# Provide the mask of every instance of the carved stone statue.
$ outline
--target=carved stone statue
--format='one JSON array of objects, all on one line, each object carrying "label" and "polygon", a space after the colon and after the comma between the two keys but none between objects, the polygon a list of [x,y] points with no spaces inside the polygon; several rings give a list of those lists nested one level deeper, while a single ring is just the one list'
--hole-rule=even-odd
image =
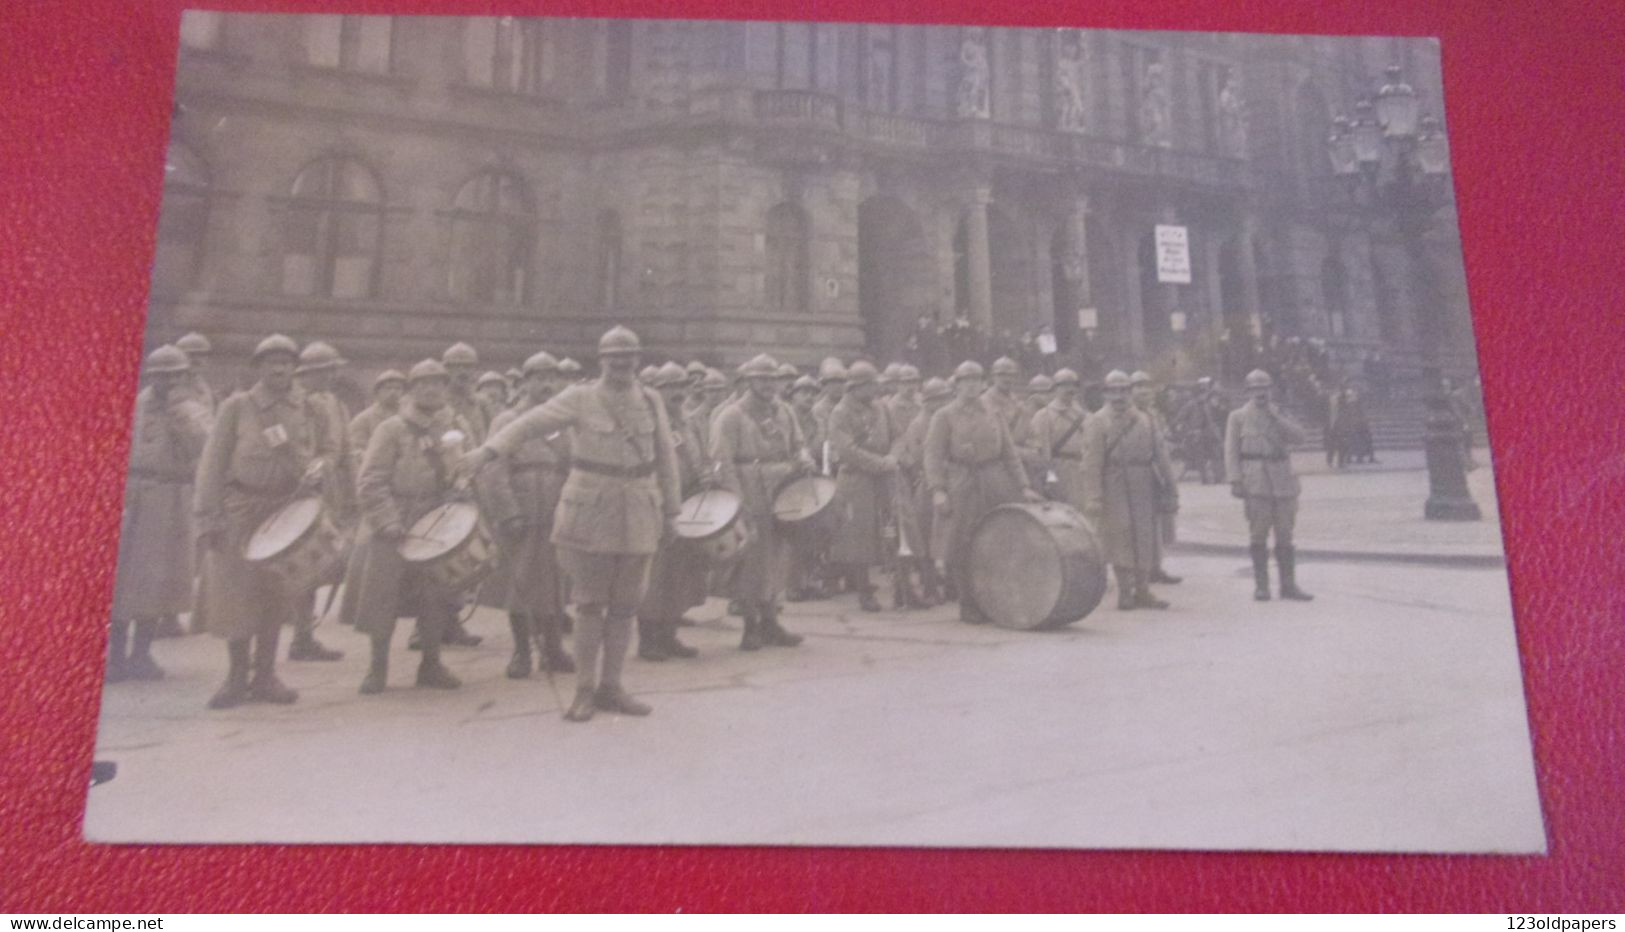
[{"label": "carved stone statue", "polygon": [[1140,106],[1140,125],[1141,141],[1147,145],[1162,147],[1172,146],[1171,117],[1171,99],[1165,67],[1160,61],[1152,61],[1145,67],[1142,96]]},{"label": "carved stone statue", "polygon": [[1082,35],[1079,30],[1063,30],[1057,35],[1054,76],[1054,92],[1056,103],[1057,129],[1069,132],[1082,132],[1085,128],[1085,104],[1088,86],[1088,70]]},{"label": "carved stone statue", "polygon": [[1248,128],[1244,102],[1238,80],[1234,75],[1228,75],[1218,97],[1219,139],[1221,148],[1226,154],[1236,157],[1246,157],[1248,149]]},{"label": "carved stone statue", "polygon": [[955,112],[959,118],[986,118],[990,116],[989,77],[989,59],[984,29],[968,26],[963,32],[959,50],[958,75]]}]

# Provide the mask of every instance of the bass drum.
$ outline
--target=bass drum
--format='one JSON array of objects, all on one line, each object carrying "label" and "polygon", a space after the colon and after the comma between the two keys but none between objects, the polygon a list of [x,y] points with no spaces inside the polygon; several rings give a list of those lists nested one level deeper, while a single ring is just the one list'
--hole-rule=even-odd
[{"label": "bass drum", "polygon": [[1005,504],[992,509],[980,522],[971,541],[969,558],[970,594],[977,609],[1000,627],[1022,630],[1057,628],[1082,619],[1098,606],[1107,590],[1108,576],[1102,549],[1094,530],[1078,511],[1064,504],[1051,502],[1039,504]]}]

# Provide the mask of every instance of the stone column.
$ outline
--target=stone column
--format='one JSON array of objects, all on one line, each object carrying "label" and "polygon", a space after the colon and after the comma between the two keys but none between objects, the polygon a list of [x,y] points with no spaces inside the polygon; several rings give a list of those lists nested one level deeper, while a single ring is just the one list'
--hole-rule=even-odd
[{"label": "stone column", "polygon": [[986,334],[991,334],[993,330],[991,283],[991,265],[987,209],[991,199],[990,189],[984,185],[973,190],[966,208],[968,277],[970,290],[969,310],[972,323]]},{"label": "stone column", "polygon": [[1256,260],[1257,217],[1253,213],[1242,213],[1240,228],[1236,242],[1237,269],[1242,298],[1249,320],[1253,321],[1256,329],[1261,326],[1263,312]]},{"label": "stone column", "polygon": [[1087,232],[1087,221],[1089,210],[1089,199],[1087,193],[1080,190],[1072,195],[1066,221],[1066,255],[1062,257],[1065,277],[1072,283],[1076,306],[1067,310],[1074,315],[1078,307],[1091,307],[1093,299],[1089,271]]}]

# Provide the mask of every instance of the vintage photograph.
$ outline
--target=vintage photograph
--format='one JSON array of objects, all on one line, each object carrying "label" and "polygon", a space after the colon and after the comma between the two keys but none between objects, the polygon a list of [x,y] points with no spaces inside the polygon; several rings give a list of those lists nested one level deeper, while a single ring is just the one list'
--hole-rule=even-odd
[{"label": "vintage photograph", "polygon": [[85,837],[105,843],[298,842],[721,844],[1537,853],[1545,849],[1452,180],[1439,45],[1435,40],[941,25],[192,12],[183,16],[151,281]]}]

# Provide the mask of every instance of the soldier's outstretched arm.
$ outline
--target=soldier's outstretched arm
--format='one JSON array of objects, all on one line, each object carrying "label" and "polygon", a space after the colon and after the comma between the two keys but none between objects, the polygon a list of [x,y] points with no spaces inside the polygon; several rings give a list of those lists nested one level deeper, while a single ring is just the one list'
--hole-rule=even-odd
[{"label": "soldier's outstretched arm", "polygon": [[474,455],[485,449],[505,457],[529,440],[545,437],[561,429],[575,426],[581,415],[581,403],[585,389],[572,387],[540,405],[526,411],[484,441],[483,445]]}]

